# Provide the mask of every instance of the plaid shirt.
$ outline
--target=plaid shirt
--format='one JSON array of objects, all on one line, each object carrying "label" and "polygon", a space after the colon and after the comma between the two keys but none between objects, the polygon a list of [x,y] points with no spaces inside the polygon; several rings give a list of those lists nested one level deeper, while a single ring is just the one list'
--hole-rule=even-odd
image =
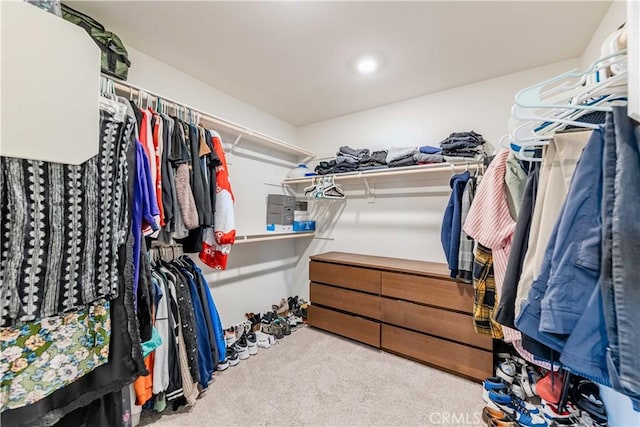
[{"label": "plaid shirt", "polygon": [[473,317],[474,321],[474,328],[477,333],[491,336],[496,339],[503,339],[503,333],[501,325],[494,320],[494,311],[498,306],[498,300],[496,292],[493,264],[493,259],[491,250],[479,244],[476,245],[473,273],[474,301]]}]

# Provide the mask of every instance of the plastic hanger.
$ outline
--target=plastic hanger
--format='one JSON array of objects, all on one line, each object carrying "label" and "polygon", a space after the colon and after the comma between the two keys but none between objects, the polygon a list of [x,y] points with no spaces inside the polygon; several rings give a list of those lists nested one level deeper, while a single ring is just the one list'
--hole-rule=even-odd
[{"label": "plastic hanger", "polygon": [[[554,77],[521,90],[516,94],[515,98],[516,104],[526,108],[548,108],[571,109],[581,109],[593,111],[611,111],[611,107],[609,106],[560,103],[556,104],[545,101],[550,96],[577,88],[586,82],[587,76],[597,71],[610,65],[606,61],[619,56],[626,55],[626,49],[600,58],[591,64],[591,65],[586,71],[580,72],[573,70]],[[546,91],[542,90],[552,84],[558,84],[551,89]],[[568,79],[578,79],[578,83],[568,83]]]}]

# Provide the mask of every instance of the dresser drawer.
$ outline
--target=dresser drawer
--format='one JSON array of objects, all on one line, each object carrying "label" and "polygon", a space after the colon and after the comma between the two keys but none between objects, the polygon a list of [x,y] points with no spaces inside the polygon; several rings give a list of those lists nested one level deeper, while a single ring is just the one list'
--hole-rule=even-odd
[{"label": "dresser drawer", "polygon": [[490,337],[478,334],[474,330],[472,316],[427,306],[419,305],[404,301],[381,298],[381,318],[383,322],[457,341],[492,351],[493,343]]},{"label": "dresser drawer", "polygon": [[314,283],[310,283],[310,299],[313,304],[317,304],[333,308],[371,318],[378,320],[380,319],[380,297],[360,292]]},{"label": "dresser drawer", "polygon": [[482,380],[492,375],[493,371],[493,356],[492,352],[481,350],[433,337],[383,324],[381,332],[381,344],[382,348],[420,361],[446,369],[477,380]]},{"label": "dresser drawer", "polygon": [[380,324],[366,319],[337,312],[332,310],[310,305],[308,308],[308,325],[326,330],[345,337],[379,348],[380,346]]},{"label": "dresser drawer", "polygon": [[380,294],[381,272],[379,271],[365,268],[353,267],[323,262],[311,261],[309,268],[309,280],[313,282],[317,282],[361,291],[376,294]]},{"label": "dresser drawer", "polygon": [[389,272],[382,272],[382,280],[381,295],[405,300],[412,301],[464,312],[472,313],[473,307],[473,291],[472,286],[456,282],[422,276],[418,276]]}]

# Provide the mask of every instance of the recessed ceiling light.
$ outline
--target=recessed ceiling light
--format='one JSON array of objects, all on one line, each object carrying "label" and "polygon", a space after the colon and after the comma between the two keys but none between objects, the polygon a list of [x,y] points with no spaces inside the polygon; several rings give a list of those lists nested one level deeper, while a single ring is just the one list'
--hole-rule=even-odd
[{"label": "recessed ceiling light", "polygon": [[374,58],[370,57],[365,57],[358,60],[356,67],[357,71],[361,74],[370,74],[374,72],[378,69],[378,62]]}]

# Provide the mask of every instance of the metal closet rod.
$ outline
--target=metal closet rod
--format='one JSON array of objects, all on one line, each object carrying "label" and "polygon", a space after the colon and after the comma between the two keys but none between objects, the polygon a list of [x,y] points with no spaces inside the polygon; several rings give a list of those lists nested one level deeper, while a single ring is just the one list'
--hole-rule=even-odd
[{"label": "metal closet rod", "polygon": [[141,92],[169,104],[173,104],[174,107],[180,107],[197,114],[201,119],[237,132],[241,134],[250,136],[269,144],[280,148],[284,151],[296,153],[308,160],[315,158],[315,154],[288,143],[230,121],[210,114],[180,102],[178,102],[162,95],[130,83],[116,80],[107,75],[102,74],[102,77],[106,78],[112,81],[116,89],[120,91],[122,95],[136,96]]}]

